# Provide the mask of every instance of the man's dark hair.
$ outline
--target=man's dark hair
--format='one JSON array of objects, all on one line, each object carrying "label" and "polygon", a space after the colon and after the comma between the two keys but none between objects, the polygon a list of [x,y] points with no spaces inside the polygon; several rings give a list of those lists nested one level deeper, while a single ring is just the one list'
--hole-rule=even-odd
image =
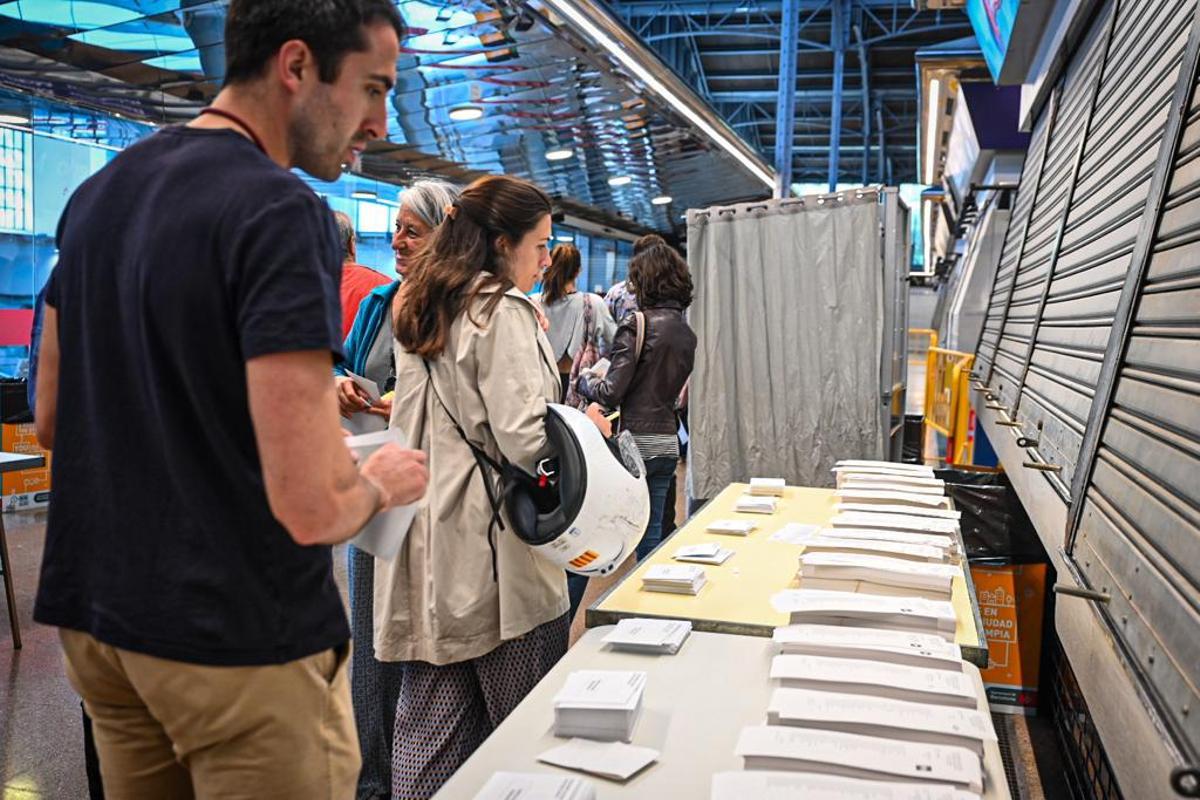
[{"label": "man's dark hair", "polygon": [[260,76],[269,60],[285,42],[295,39],[305,42],[314,54],[320,80],[329,84],[336,79],[344,56],[351,52],[364,52],[367,47],[364,27],[380,23],[390,24],[403,42],[407,31],[404,21],[392,0],[232,0],[226,21],[225,36],[226,61],[225,86],[247,81]]}]

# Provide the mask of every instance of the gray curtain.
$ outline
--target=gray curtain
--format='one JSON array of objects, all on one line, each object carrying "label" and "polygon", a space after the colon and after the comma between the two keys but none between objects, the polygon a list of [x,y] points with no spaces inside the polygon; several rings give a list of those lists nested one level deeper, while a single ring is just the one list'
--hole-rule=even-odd
[{"label": "gray curtain", "polygon": [[790,485],[831,486],[830,468],[838,458],[884,458],[886,433],[880,415],[884,301],[881,211],[878,194],[849,195],[819,203],[816,198],[786,200],[688,212],[688,260],[697,291],[689,319],[699,338],[690,404],[689,488],[692,498],[711,498],[731,482],[757,477],[784,477]]}]

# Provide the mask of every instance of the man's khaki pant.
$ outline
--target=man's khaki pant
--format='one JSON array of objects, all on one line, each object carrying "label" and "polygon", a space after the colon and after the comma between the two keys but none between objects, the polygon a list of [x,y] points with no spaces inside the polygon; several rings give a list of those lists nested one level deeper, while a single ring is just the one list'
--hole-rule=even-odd
[{"label": "man's khaki pant", "polygon": [[248,667],[209,667],[153,658],[108,646],[81,632],[60,630],[68,677],[91,716],[106,797],[110,800],[174,800],[178,798],[319,798],[329,800],[354,797],[360,761],[347,675],[348,646],[280,665]]}]

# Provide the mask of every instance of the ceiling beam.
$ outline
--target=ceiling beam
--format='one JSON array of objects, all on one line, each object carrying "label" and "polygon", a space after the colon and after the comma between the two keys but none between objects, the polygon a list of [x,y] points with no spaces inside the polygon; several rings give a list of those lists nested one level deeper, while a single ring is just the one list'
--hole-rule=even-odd
[{"label": "ceiling beam", "polygon": [[830,191],[836,191],[840,169],[841,142],[844,81],[845,53],[847,41],[846,29],[849,15],[849,0],[832,0],[832,14],[833,22],[830,35],[830,46],[834,54],[832,116],[830,131],[828,182]]},{"label": "ceiling beam", "polygon": [[[769,102],[777,100],[778,92],[771,90],[717,90],[710,93],[714,102],[736,103],[741,102]],[[806,89],[795,91],[795,102],[806,103],[820,102],[828,103],[834,100],[833,88],[828,89]],[[874,95],[882,99],[916,99],[916,85],[911,88],[898,88],[876,89]]]},{"label": "ceiling beam", "polygon": [[795,92],[797,73],[797,51],[799,32],[800,0],[784,0],[780,45],[780,71],[777,88],[775,162],[776,174],[775,198],[783,198],[791,195],[792,152],[795,123]]},{"label": "ceiling beam", "polygon": [[[657,0],[632,0],[632,2],[620,2],[614,4],[618,14],[627,19],[640,19],[667,15],[708,17],[729,15],[756,14],[782,15],[784,0],[712,0],[708,2]],[[854,5],[874,9],[898,9],[905,12],[912,12],[910,0],[854,0]],[[830,0],[799,0],[798,11],[821,10],[828,8]]]}]

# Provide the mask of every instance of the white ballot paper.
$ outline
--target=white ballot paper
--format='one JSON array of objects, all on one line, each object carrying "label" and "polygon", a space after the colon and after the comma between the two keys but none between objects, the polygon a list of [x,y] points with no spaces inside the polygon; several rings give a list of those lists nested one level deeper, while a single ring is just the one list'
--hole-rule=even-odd
[{"label": "white ballot paper", "polygon": [[660,753],[652,748],[635,746],[622,742],[599,742],[586,739],[575,738],[566,743],[540,754],[536,760],[561,767],[582,771],[619,781],[625,781],[658,759]]},{"label": "white ballot paper", "polygon": [[867,780],[810,773],[761,771],[719,772],[713,775],[711,800],[978,800],[978,795],[958,790],[946,785]]},{"label": "white ballot paper", "polygon": [[953,641],[956,628],[956,615],[951,602],[908,597],[900,597],[811,589],[791,589],[778,592],[771,599],[773,607],[780,612],[789,613],[792,624],[821,624],[854,627],[877,628],[936,634],[949,641]]},{"label": "white ballot paper", "polygon": [[751,478],[749,494],[757,496],[775,496],[779,497],[783,496],[786,484],[784,479],[780,478]]},{"label": "white ballot paper", "polygon": [[941,549],[950,555],[958,556],[958,544],[952,535],[939,533],[920,533],[882,528],[838,527],[821,529],[821,537],[845,539],[860,539],[920,545]]},{"label": "white ballot paper", "polygon": [[800,689],[781,688],[774,691],[768,704],[768,724],[831,730],[917,742],[967,747],[983,758],[985,742],[997,740],[990,715],[975,708],[959,708],[856,694]]},{"label": "white ballot paper", "polygon": [[946,563],[948,556],[947,549],[943,547],[895,542],[878,539],[843,537],[836,536],[836,531],[832,531],[830,535],[815,536],[804,542],[805,554],[819,552],[857,552],[880,555],[919,562],[938,563]]},{"label": "white ballot paper", "polygon": [[833,527],[881,528],[927,533],[938,533],[951,536],[960,529],[958,520],[922,517],[906,515],[863,512],[844,512],[834,516],[829,524]]},{"label": "white ballot paper", "polygon": [[[388,427],[388,420],[380,415],[361,411],[352,414],[348,419],[342,418],[342,426],[353,435],[361,435],[383,431]],[[373,381],[346,370],[346,375],[360,388],[367,394],[370,402],[374,404],[380,401],[381,395],[378,385]]]},{"label": "white ballot paper", "polygon": [[698,593],[707,580],[704,570],[700,567],[685,565],[667,565],[657,564],[651,566],[644,574],[642,578],[642,586],[643,590],[694,595]]},{"label": "white ballot paper", "polygon": [[638,652],[673,654],[677,653],[682,644],[691,633],[692,622],[685,620],[648,619],[642,618],[621,619],[612,631],[601,640],[616,649]]},{"label": "white ballot paper", "polygon": [[751,521],[735,520],[715,520],[706,527],[706,532],[729,535],[745,536],[757,528],[757,524]]},{"label": "white ballot paper", "polygon": [[[376,514],[349,542],[360,549],[388,562],[396,558],[405,540],[418,506],[414,504],[395,507]],[[357,455],[360,466],[376,449],[392,441],[403,449],[408,444],[402,432],[397,427],[386,430],[349,437],[343,441]]]},{"label": "white ballot paper", "polygon": [[735,503],[735,511],[741,513],[774,514],[777,509],[777,502],[778,498],[771,496],[757,496],[749,494],[742,494]]},{"label": "white ballot paper", "polygon": [[935,595],[930,599],[949,599],[954,578],[962,574],[961,567],[948,564],[920,562],[879,555],[839,552],[806,552],[800,556],[801,572],[804,579],[814,578],[850,582],[864,582],[882,586],[889,590],[915,590]]},{"label": "white ballot paper", "polygon": [[554,734],[560,737],[582,737],[606,741],[629,740],[642,708],[642,701],[647,679],[646,673],[639,671],[580,670],[569,674],[564,686],[553,699],[555,713]]},{"label": "white ballot paper", "polygon": [[849,492],[858,490],[875,491],[890,491],[943,497],[946,493],[943,485],[938,484],[912,483],[901,480],[895,480],[883,482],[863,480],[852,477],[848,477],[838,483],[837,489],[842,492]]},{"label": "white ballot paper", "polygon": [[773,658],[769,676],[785,687],[864,695],[962,708],[976,708],[978,700],[973,682],[961,672],[885,663],[874,660],[803,655],[780,654]]},{"label": "white ballot paper", "polygon": [[716,565],[720,565],[734,554],[733,550],[725,549],[714,543],[705,543],[685,546],[678,549],[673,556],[674,560],[685,562],[692,562]]},{"label": "white ballot paper", "polygon": [[540,773],[495,772],[473,800],[596,800],[595,786],[585,779]]},{"label": "white ballot paper", "polygon": [[836,473],[845,471],[872,470],[902,474],[908,474],[925,475],[933,478],[933,468],[924,465],[885,461],[861,460],[841,460],[837,462],[832,470]]},{"label": "white ballot paper", "polygon": [[769,537],[770,541],[799,545],[805,544],[820,533],[820,526],[794,523],[789,523]]},{"label": "white ballot paper", "polygon": [[944,487],[945,481],[937,478],[930,474],[883,472],[871,470],[859,471],[842,470],[834,472],[838,486],[847,481],[857,481],[869,483],[895,483],[909,485]]},{"label": "white ballot paper", "polygon": [[879,489],[837,489],[835,493],[835,499],[839,502],[847,502],[921,506],[938,509],[949,509],[949,499],[940,495],[917,494],[905,491],[899,491]]},{"label": "white ballot paper", "polygon": [[868,779],[941,783],[976,792],[982,792],[982,761],[973,751],[960,747],[907,742],[877,737],[823,730],[780,726],[752,726],[743,729],[734,752],[743,758],[747,770],[788,770],[829,774]]},{"label": "white ballot paper", "polygon": [[891,514],[959,520],[962,516],[961,511],[926,507],[867,503],[842,502],[834,505],[835,512],[857,512]]},{"label": "white ballot paper", "polygon": [[773,639],[781,653],[875,660],[875,661],[948,670],[962,672],[962,655],[959,646],[936,635],[875,628],[859,628],[830,625],[797,624],[774,628]]}]

